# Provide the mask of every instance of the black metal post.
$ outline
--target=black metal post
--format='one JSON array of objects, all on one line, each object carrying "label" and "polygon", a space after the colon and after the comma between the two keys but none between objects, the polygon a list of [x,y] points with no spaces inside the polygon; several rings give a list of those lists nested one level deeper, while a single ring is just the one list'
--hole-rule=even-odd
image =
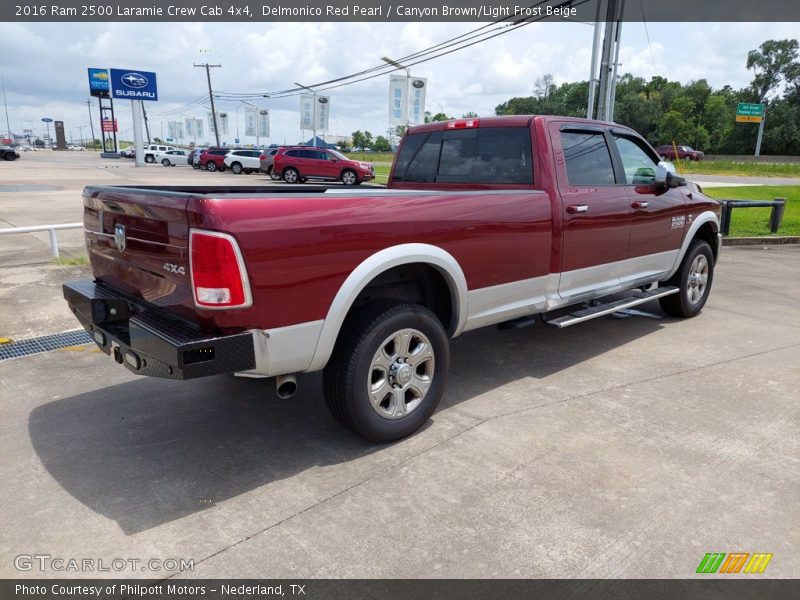
[{"label": "black metal post", "polygon": [[785,209],[785,198],[776,198],[771,212],[770,221],[770,225],[769,223],[771,233],[776,234],[782,222]]}]

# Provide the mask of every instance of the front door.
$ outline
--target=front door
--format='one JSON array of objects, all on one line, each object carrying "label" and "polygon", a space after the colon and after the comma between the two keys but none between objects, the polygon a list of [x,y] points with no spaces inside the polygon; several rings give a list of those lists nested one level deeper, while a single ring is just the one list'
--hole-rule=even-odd
[{"label": "front door", "polygon": [[626,179],[626,190],[632,212],[630,220],[631,231],[625,272],[621,274],[623,282],[655,277],[671,270],[677,258],[685,232],[689,225],[686,221],[686,200],[680,188],[655,187],[655,173],[659,159],[639,137],[628,133],[614,131],[613,136],[615,149],[618,153]]},{"label": "front door", "polygon": [[561,201],[562,221],[561,271],[559,293],[562,298],[575,299],[587,293],[617,286],[627,253],[630,233],[630,204],[625,187],[617,179],[609,146],[609,137],[602,127],[554,122],[549,126],[555,154],[556,172]]}]

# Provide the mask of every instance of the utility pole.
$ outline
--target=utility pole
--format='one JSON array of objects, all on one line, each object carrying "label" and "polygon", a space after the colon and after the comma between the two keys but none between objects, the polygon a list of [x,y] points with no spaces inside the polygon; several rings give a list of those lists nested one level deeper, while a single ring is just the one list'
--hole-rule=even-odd
[{"label": "utility pole", "polygon": [[4,83],[4,78],[0,78],[0,83],[2,83],[3,100],[4,104],[6,120],[8,132],[8,137],[11,139],[13,144],[14,139],[11,131],[7,105],[5,88]]},{"label": "utility pole", "polygon": [[601,120],[613,121],[617,66],[621,36],[621,29],[624,6],[624,0],[608,0],[606,15],[605,32],[602,48],[600,66],[598,103],[597,118]]},{"label": "utility pole", "polygon": [[141,108],[144,122],[148,145],[151,144],[151,139],[147,115],[145,107],[143,101],[139,101],[141,105]]},{"label": "utility pole", "polygon": [[[95,136],[94,132],[93,125],[91,110],[91,99],[88,99],[86,103],[89,114],[89,122],[91,130],[92,140],[92,149],[95,150]],[[113,121],[112,126],[113,128]]]},{"label": "utility pole", "polygon": [[215,138],[217,147],[220,147],[219,130],[217,123],[217,119],[212,88],[210,74],[210,68],[222,68],[221,64],[212,65],[207,62],[203,64],[195,64],[192,66],[196,67],[205,68],[207,74],[208,88],[211,107],[212,117],[214,128]]},{"label": "utility pole", "polygon": [[592,47],[592,52],[589,82],[589,93],[587,107],[587,119],[594,119],[594,114],[596,90],[598,81],[597,78],[599,45],[602,23],[600,19],[602,0],[597,0],[596,19],[594,25],[594,31]]}]

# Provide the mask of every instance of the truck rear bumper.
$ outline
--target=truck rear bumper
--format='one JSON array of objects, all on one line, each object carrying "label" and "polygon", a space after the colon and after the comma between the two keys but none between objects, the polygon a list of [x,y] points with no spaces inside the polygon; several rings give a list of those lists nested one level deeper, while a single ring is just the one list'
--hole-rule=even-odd
[{"label": "truck rear bumper", "polygon": [[146,304],[104,284],[91,281],[75,281],[63,284],[63,294],[71,310],[93,338],[98,347],[134,373],[141,375],[174,379],[188,379],[223,373],[251,370],[256,367],[253,333],[249,332],[222,336],[208,335],[174,318],[162,309]]}]

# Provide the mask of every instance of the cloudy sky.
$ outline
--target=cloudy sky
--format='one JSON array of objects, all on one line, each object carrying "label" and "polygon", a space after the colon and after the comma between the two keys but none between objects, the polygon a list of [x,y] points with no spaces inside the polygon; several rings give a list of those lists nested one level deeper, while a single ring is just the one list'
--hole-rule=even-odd
[{"label": "cloudy sky", "polygon": [[[180,119],[171,113],[208,92],[204,70],[191,66],[196,62],[221,63],[224,67],[212,70],[214,89],[226,92],[267,92],[292,87],[295,80],[308,85],[379,65],[381,56],[401,57],[475,28],[481,24],[431,23],[168,23],[156,24],[134,23],[0,23],[0,75],[4,79],[11,130],[19,134],[24,127],[43,132],[42,116],[64,121],[68,135],[89,137],[87,67],[110,67],[158,72],[159,103],[148,103],[152,135],[166,134],[168,120]],[[550,72],[558,83],[588,79],[593,28],[586,23],[535,23],[489,41],[414,67],[411,74],[428,78],[428,110],[459,116],[468,111],[491,116],[496,105],[512,96],[529,95],[536,79]],[[715,88],[730,83],[734,88],[746,85],[753,75],[745,69],[746,53],[768,39],[797,37],[798,23],[649,23],[649,42],[643,23],[624,23],[619,70],[648,78],[656,74],[684,82],[705,77]],[[328,92],[331,96],[331,134],[347,135],[357,129],[368,129],[378,136],[388,128],[388,75]],[[271,111],[272,142],[293,143],[299,141],[299,99],[265,99],[260,104]],[[124,139],[132,136],[129,102],[119,101],[115,107]],[[235,117],[236,102],[220,101],[217,110],[228,110]],[[205,118],[206,110],[199,106],[181,114]],[[226,141],[233,142],[236,130],[234,118]],[[0,131],[6,130],[5,115],[0,112]],[[244,110],[240,110],[240,134],[244,128]],[[93,119],[98,120],[96,101],[92,103]],[[243,143],[256,142],[241,135]]]}]

